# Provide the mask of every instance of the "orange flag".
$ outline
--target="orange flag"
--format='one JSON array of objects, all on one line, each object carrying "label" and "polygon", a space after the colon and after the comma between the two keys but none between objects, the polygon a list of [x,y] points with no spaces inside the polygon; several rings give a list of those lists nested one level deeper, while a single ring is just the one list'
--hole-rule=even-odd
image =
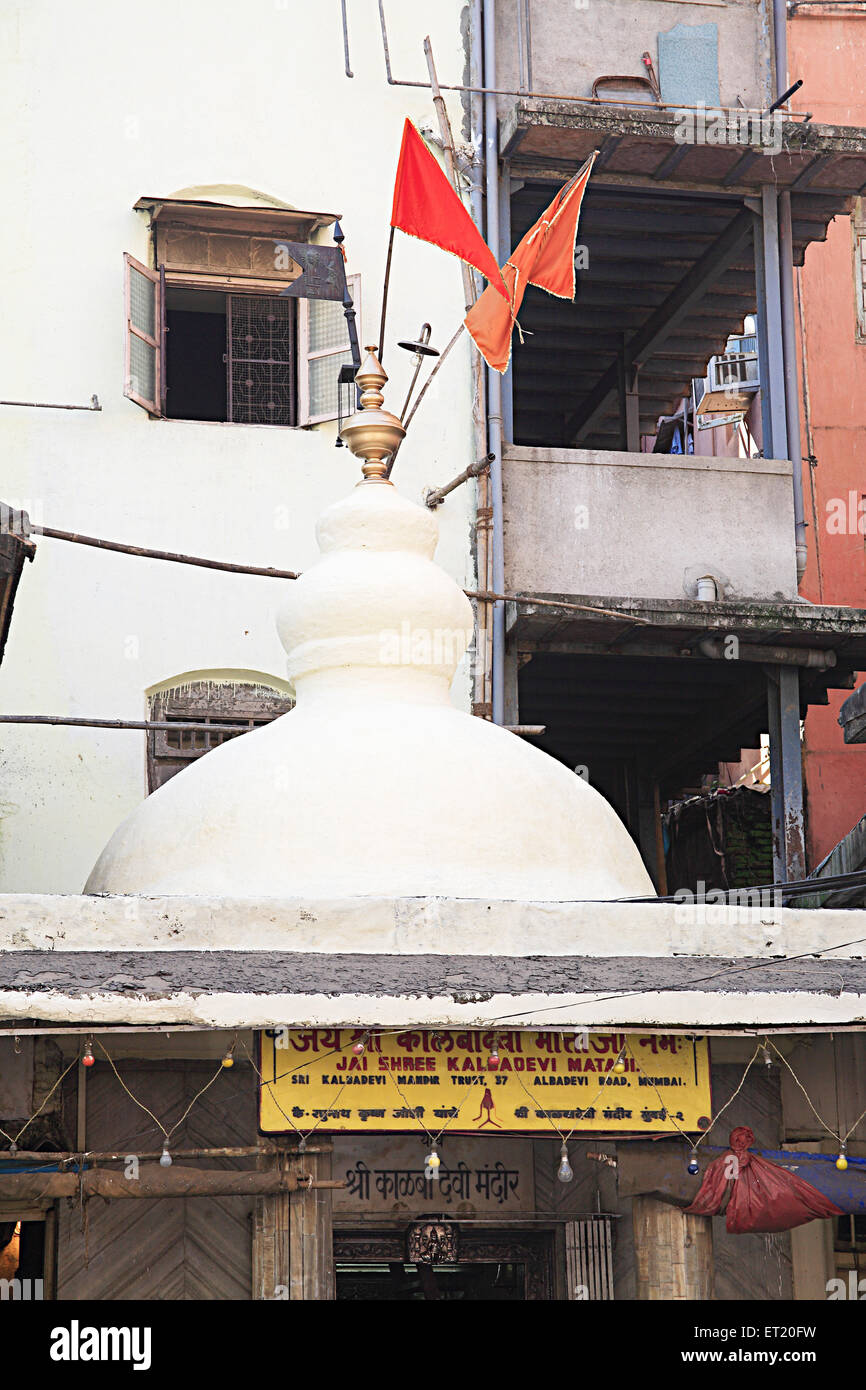
[{"label": "orange flag", "polygon": [[497,371],[505,373],[510,359],[512,333],[527,285],[533,284],[560,298],[574,299],[576,288],[574,258],[578,225],[583,196],[597,152],[593,152],[577,175],[562,188],[540,218],[526,234],[502,269],[502,275],[509,292],[508,304],[488,285],[463,322],[486,362]]},{"label": "orange flag", "polygon": [[406,117],[393,196],[391,226],[446,250],[479,270],[494,287],[503,304],[507,305],[506,291],[497,262],[451,184],[410,120]]}]

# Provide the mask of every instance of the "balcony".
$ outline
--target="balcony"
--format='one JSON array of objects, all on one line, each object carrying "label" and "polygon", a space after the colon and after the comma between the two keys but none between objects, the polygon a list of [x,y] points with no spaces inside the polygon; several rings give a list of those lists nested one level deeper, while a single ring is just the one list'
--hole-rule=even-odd
[{"label": "balcony", "polygon": [[789,460],[539,448],[511,444],[504,453],[503,466],[506,584],[509,592],[540,594],[583,594],[674,600],[698,598],[697,580],[707,574],[717,580],[718,599],[783,601],[797,598],[792,468]]}]

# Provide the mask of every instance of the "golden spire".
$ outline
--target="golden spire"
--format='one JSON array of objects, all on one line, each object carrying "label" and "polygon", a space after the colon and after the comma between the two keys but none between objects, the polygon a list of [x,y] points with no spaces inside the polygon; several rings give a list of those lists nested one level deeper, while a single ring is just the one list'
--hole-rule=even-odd
[{"label": "golden spire", "polygon": [[360,409],[350,417],[340,432],[340,437],[353,454],[365,460],[362,467],[363,479],[367,482],[387,483],[387,460],[405,435],[405,430],[397,417],[381,408],[384,399],[382,390],[388,378],[376,356],[377,345],[365,346],[367,356],[354,379],[361,390]]}]

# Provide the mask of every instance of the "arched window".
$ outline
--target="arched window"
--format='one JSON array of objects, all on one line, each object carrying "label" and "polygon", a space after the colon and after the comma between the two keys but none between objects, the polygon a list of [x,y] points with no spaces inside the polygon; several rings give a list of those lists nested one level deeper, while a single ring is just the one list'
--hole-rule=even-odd
[{"label": "arched window", "polygon": [[292,708],[294,700],[286,691],[254,680],[215,677],[211,679],[197,678],[160,690],[149,696],[149,721],[177,725],[176,729],[151,729],[148,733],[147,777],[150,794],[190,763],[225,742],[271,721]]}]

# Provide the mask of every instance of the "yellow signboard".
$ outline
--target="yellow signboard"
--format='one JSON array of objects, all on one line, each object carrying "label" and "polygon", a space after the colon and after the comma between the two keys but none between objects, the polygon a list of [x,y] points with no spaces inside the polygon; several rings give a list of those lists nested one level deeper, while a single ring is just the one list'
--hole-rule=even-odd
[{"label": "yellow signboard", "polygon": [[450,1133],[551,1133],[551,1129],[630,1134],[653,1134],[706,1129],[711,1112],[708,1040],[675,1035],[526,1031],[439,1031],[416,1029],[371,1035],[352,1029],[275,1029],[261,1035],[260,1129],[265,1133],[340,1131],[355,1132],[441,1131],[446,1125]]}]

